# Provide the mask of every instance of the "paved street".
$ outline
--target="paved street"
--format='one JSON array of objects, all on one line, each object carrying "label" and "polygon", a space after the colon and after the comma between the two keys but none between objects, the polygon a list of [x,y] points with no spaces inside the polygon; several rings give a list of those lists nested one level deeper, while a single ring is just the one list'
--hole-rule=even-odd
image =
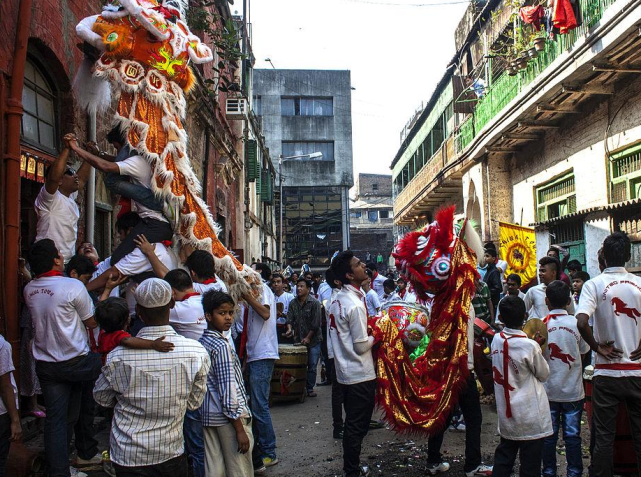
[{"label": "paved street", "polygon": [[[318,398],[309,398],[303,403],[275,404],[271,411],[277,436],[279,464],[267,470],[266,475],[270,477],[332,477],[341,475],[342,459],[341,442],[331,438],[331,413],[330,409],[331,387],[317,387]],[[364,442],[362,459],[369,464],[373,475],[392,477],[396,476],[411,477],[426,476],[425,467],[428,440],[397,435],[389,429],[370,430]],[[444,457],[452,466],[449,476],[462,476],[465,433],[448,431],[443,446]],[[496,432],[496,411],[492,405],[482,405],[484,420],[483,424],[482,447],[484,461],[491,464],[498,439]],[[92,477],[106,477],[100,469],[82,469]],[[583,435],[585,458],[590,433],[584,424]],[[42,448],[41,436],[27,443],[29,448]],[[107,430],[102,430],[99,436],[103,448],[107,448]],[[558,477],[565,477],[565,465],[558,468]],[[559,454],[559,461],[564,462],[564,456]],[[584,459],[586,470],[589,461]],[[563,455],[563,449],[560,445],[559,452]]]}]

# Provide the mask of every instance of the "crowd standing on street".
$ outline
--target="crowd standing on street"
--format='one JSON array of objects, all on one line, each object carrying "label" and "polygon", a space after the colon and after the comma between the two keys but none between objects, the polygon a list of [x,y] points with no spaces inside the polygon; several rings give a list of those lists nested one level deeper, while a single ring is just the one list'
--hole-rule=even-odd
[{"label": "crowd standing on street", "polygon": [[[337,252],[325,274],[307,269],[286,276],[263,263],[252,264],[262,279],[259,294],[245,293],[236,303],[215,271],[212,253],[171,246],[172,225],[165,208],[150,191],[151,171],[146,161],[127,147],[119,129],[115,128],[107,137],[119,153],[110,158],[80,146],[73,135],[65,135],[63,152],[51,167],[35,204],[38,234],[20,268],[24,279],[23,343],[20,350],[26,411],[44,420],[44,446],[49,477],[85,476],[80,467],[102,463],[106,472],[119,477],[150,476],[240,477],[261,474],[280,462],[270,408],[271,383],[282,340],[306,349],[306,397],[316,397],[316,385],[331,385],[332,438],[342,439],[344,476],[351,477],[370,475],[361,461],[361,444],[373,425],[377,379],[374,362],[375,342],[369,322],[393,305],[418,302],[410,282],[381,275],[382,255],[367,264],[350,251]],[[624,269],[631,256],[630,239],[617,231],[606,238],[598,255],[602,273],[592,279],[577,262],[554,246],[539,262],[539,283],[523,293],[520,275],[508,274],[493,244],[487,244],[480,265],[468,321],[468,379],[456,397],[456,415],[447,417],[444,431],[428,439],[427,474],[446,473],[451,467],[442,454],[443,435],[450,423],[465,432],[465,476],[511,476],[519,454],[521,476],[557,477],[557,443],[560,432],[565,444],[568,477],[582,476],[581,423],[586,395],[583,380],[584,366],[593,362],[590,476],[612,476],[617,413],[622,402],[627,408],[637,454],[641,457],[641,278]],[[76,248],[79,211],[74,199],[93,166],[107,174],[106,185],[122,198],[116,229],[121,240],[111,256],[101,260],[92,244],[84,241]],[[500,440],[491,466],[482,461],[481,427],[483,418],[473,359],[475,318],[497,330],[490,349]],[[0,336],[0,476],[4,476],[10,443],[21,439],[22,430],[11,346]],[[110,419],[110,447],[104,454],[98,447],[93,422],[98,411]],[[528,336],[522,329],[526,321],[540,319],[546,335]],[[67,164],[72,150],[84,161],[77,172]]]}]

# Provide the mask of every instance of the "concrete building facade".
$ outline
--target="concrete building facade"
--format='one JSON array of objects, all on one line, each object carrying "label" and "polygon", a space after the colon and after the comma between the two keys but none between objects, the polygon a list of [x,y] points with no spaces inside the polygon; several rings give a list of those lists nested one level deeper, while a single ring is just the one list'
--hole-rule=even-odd
[{"label": "concrete building facade", "polygon": [[[641,272],[641,155],[641,79],[638,74],[640,42],[636,26],[641,18],[641,1],[617,0],[600,3],[589,0],[580,3],[584,22],[569,33],[546,39],[542,49],[530,54],[516,69],[509,59],[488,55],[483,45],[495,46],[497,34],[515,27],[509,16],[502,25],[496,21],[507,8],[503,1],[491,1],[483,5],[472,4],[467,14],[479,19],[481,28],[466,28],[464,20],[456,33],[458,51],[427,107],[409,131],[392,165],[395,185],[395,219],[399,225],[414,227],[429,219],[439,206],[453,203],[479,223],[483,239],[497,241],[500,222],[514,223],[535,228],[538,258],[545,255],[550,245],[561,245],[592,275],[598,274],[597,252],[605,236],[616,230],[627,231],[633,242],[632,270]],[[428,156],[415,144],[421,130],[430,126],[426,120],[444,101],[452,106],[451,122],[443,140],[445,151]],[[529,26],[516,21],[516,28],[527,33]],[[534,39],[520,48],[534,49]],[[447,94],[451,83],[454,94]],[[484,23],[483,18],[496,19]]]},{"label": "concrete building facade", "polygon": [[[278,196],[278,204],[283,203],[282,242],[282,263],[297,269],[306,263],[317,269],[326,269],[334,252],[349,248],[349,188],[353,185],[351,95],[350,71],[328,70],[298,70],[256,69],[254,73],[254,108],[260,119],[266,144],[275,164],[278,157],[283,159],[276,169],[275,191],[279,194],[282,180],[282,197]],[[277,223],[279,233],[282,226]],[[279,221],[279,210],[276,216]]]},{"label": "concrete building facade", "polygon": [[350,234],[351,244],[350,249],[362,260],[376,263],[380,272],[387,272],[391,252],[394,245],[394,234],[392,192],[392,175],[370,174],[359,173],[357,177],[350,199]]}]

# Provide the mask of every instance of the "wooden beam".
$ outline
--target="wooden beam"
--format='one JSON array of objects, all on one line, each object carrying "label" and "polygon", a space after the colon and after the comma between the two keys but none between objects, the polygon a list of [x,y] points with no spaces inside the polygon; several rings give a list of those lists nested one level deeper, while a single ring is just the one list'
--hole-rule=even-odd
[{"label": "wooden beam", "polygon": [[490,146],[485,148],[485,152],[488,153],[509,153],[518,152],[518,148],[512,147],[511,147]]},{"label": "wooden beam", "polygon": [[622,66],[608,65],[598,65],[594,64],[593,67],[593,71],[598,72],[605,72],[628,73],[641,73],[641,68],[631,68]]},{"label": "wooden beam", "polygon": [[575,94],[598,95],[614,95],[614,89],[612,86],[608,86],[593,84],[589,84],[580,86],[566,85],[562,85],[562,93]]},{"label": "wooden beam", "polygon": [[541,138],[541,136],[537,134],[531,133],[505,133],[502,137],[503,140],[537,140]]},{"label": "wooden beam", "polygon": [[537,105],[537,112],[549,112],[560,113],[575,114],[579,114],[582,112],[574,108],[560,105],[543,104]]},{"label": "wooden beam", "polygon": [[540,121],[524,121],[518,123],[518,127],[537,129],[556,129],[560,127],[559,125],[556,125]]}]

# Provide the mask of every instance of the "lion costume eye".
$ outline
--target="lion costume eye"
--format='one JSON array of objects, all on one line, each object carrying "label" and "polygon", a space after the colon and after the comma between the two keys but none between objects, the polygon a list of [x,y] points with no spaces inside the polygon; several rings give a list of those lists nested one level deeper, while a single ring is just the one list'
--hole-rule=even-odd
[{"label": "lion costume eye", "polygon": [[432,274],[439,280],[446,280],[450,274],[451,268],[451,263],[448,257],[443,256],[436,259],[433,263],[431,269]]}]

